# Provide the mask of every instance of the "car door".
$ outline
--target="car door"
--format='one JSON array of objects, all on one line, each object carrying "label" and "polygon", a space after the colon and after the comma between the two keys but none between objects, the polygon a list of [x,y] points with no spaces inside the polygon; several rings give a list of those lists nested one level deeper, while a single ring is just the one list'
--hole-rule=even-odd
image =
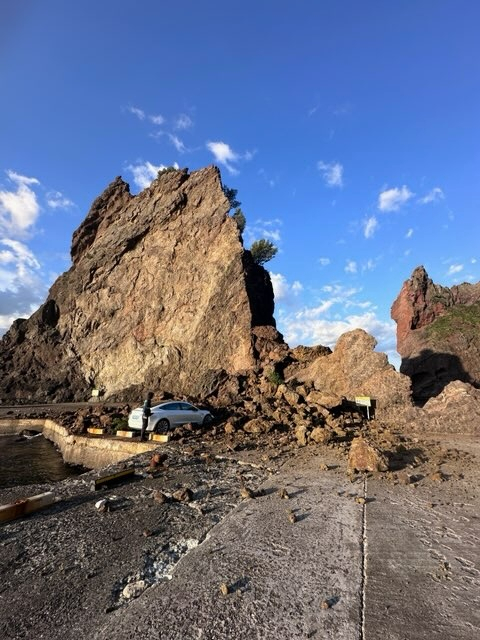
[{"label": "car door", "polygon": [[184,423],[194,423],[198,422],[199,418],[198,411],[194,406],[188,403],[180,403],[181,405],[182,414]]}]

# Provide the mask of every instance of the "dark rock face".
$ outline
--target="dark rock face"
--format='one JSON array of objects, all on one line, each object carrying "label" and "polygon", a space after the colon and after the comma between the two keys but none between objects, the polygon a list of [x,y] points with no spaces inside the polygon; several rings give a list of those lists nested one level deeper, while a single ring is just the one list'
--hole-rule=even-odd
[{"label": "dark rock face", "polygon": [[474,284],[465,283],[448,288],[433,283],[423,267],[418,267],[404,284],[392,307],[391,316],[397,323],[397,349],[402,357],[401,372],[410,376],[412,380],[412,391],[415,398],[422,401],[439,394],[448,383],[454,380],[459,380],[480,387],[480,283]]},{"label": "dark rock face", "polygon": [[55,282],[45,303],[30,319],[16,321],[0,342],[0,400],[14,402],[87,400],[93,388],[102,390],[105,396],[120,397],[133,389],[136,397],[148,388],[186,395],[200,395],[220,374],[233,375],[258,367],[258,350],[252,328],[269,326],[278,344],[284,341],[275,329],[273,291],[268,272],[252,262],[250,253],[244,249],[236,223],[228,216],[229,204],[223,192],[220,175],[214,166],[190,173],[186,170],[161,172],[153,184],[135,197],[130,194],[129,185],[117,177],[94,202],[84,221],[73,235],[71,251],[73,266]]}]

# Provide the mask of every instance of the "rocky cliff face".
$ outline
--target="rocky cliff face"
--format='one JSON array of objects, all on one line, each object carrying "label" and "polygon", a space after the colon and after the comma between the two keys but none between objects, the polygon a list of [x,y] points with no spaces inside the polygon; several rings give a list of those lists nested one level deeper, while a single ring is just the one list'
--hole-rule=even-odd
[{"label": "rocky cliff face", "polygon": [[413,396],[420,400],[425,400],[440,393],[445,386],[454,379],[480,386],[480,283],[474,284],[466,283],[448,288],[433,283],[423,267],[417,267],[410,278],[404,283],[399,295],[392,306],[391,316],[397,323],[397,350],[402,357],[401,371],[411,377]]},{"label": "rocky cliff face", "polygon": [[71,251],[73,266],[55,282],[45,303],[30,319],[16,321],[0,342],[0,398],[4,401],[87,400],[93,387],[103,390],[106,397],[134,389],[143,392],[146,388],[195,395],[208,386],[220,370],[232,374],[257,367],[259,359],[251,329],[260,326],[275,326],[273,315],[273,292],[268,272],[253,262],[249,252],[244,250],[236,223],[228,216],[229,204],[224,195],[218,170],[213,166],[190,174],[185,170],[164,172],[146,189],[136,196],[131,196],[128,185],[119,177],[95,200],[85,220],[74,233]]}]

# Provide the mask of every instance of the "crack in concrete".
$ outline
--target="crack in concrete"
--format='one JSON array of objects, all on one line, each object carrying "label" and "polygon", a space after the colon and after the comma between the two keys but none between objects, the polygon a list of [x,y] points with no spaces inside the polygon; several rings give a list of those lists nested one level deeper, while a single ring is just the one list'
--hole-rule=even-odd
[{"label": "crack in concrete", "polygon": [[362,511],[362,526],[361,559],[361,582],[360,605],[360,619],[359,640],[366,640],[365,625],[366,588],[367,576],[367,551],[368,547],[367,532],[367,520],[366,516],[367,498],[367,479],[365,476],[363,484],[363,495],[364,501]]}]

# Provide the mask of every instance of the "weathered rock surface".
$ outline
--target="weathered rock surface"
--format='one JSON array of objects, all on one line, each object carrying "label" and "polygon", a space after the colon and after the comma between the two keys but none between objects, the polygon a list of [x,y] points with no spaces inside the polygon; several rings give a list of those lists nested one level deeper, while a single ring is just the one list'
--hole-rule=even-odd
[{"label": "weathered rock surface", "polygon": [[274,328],[273,293],[268,271],[253,263],[250,253],[244,250],[236,222],[228,216],[229,204],[223,192],[220,175],[214,166],[190,173],[186,170],[162,172],[151,186],[135,196],[131,195],[127,184],[119,177],[95,200],[85,220],[74,233],[71,251],[73,266],[54,283],[44,304],[30,319],[16,321],[0,342],[0,399],[19,402],[81,400],[88,399],[92,388],[101,389],[106,396],[128,397],[128,389],[137,398],[147,388],[181,394],[206,396],[222,377],[250,370],[258,365],[260,354],[265,352],[272,361],[277,360],[276,349],[284,342]]},{"label": "weathered rock surface", "polygon": [[417,267],[410,278],[404,283],[399,295],[392,306],[391,315],[397,323],[397,350],[402,357],[401,372],[410,376],[412,380],[412,391],[415,398],[425,400],[441,392],[448,383],[454,380],[460,380],[480,387],[480,283],[474,284],[465,283],[448,288],[433,283],[423,267]]},{"label": "weathered rock surface", "polygon": [[410,407],[410,381],[408,377],[396,372],[385,354],[374,352],[376,340],[362,329],[357,329],[341,335],[332,354],[320,356],[305,368],[292,367],[288,370],[290,375],[300,381],[313,383],[313,387],[332,402],[332,395],[340,398],[344,396],[352,399],[356,396],[370,396],[376,400],[376,411],[378,416],[383,418],[400,408]]},{"label": "weathered rock surface", "polygon": [[476,389],[469,384],[458,381],[453,381],[447,385],[439,395],[429,400],[423,407],[424,420],[418,420],[418,428],[437,433],[455,433],[480,435],[480,390]]}]

